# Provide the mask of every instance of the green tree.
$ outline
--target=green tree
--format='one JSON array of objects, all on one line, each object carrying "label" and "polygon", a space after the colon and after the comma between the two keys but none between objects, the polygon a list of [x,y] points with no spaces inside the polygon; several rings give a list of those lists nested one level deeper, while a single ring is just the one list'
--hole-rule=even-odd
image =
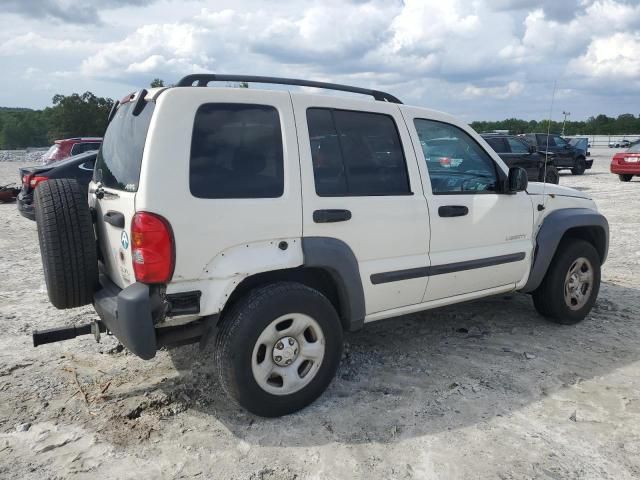
[{"label": "green tree", "polygon": [[108,115],[113,105],[113,99],[98,97],[90,92],[86,92],[81,95],[75,93],[68,96],[56,94],[53,98],[53,107],[46,108],[44,112],[48,127],[47,131],[49,140],[79,136],[103,136],[106,129]]},{"label": "green tree", "polygon": [[158,78],[154,78],[150,84],[150,86],[151,88],[164,87],[164,82],[162,79]]}]

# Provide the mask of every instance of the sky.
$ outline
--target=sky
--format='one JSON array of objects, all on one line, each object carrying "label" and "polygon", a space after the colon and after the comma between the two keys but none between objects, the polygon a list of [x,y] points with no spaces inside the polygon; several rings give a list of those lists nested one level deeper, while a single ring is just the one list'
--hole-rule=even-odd
[{"label": "sky", "polygon": [[52,95],[88,92],[117,99],[148,84],[156,76],[171,84],[187,74],[201,72],[280,76],[344,83],[387,91],[409,104],[447,111],[468,121],[512,118],[547,119],[554,96],[552,118],[561,120],[563,111],[570,112],[569,120],[581,120],[600,113],[615,116],[625,113],[640,115],[640,0],[424,0],[278,1],[236,0],[202,1],[180,0],[0,0],[0,106],[42,108],[51,104]]}]

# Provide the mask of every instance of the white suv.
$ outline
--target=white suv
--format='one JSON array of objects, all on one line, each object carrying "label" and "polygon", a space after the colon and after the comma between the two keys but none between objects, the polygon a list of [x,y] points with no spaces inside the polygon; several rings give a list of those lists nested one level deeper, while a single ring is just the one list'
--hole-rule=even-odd
[{"label": "white suv", "polygon": [[[326,390],[341,359],[343,330],[354,331],[373,321],[511,291],[531,292],[536,309],[555,322],[570,324],[583,320],[595,303],[600,283],[600,270],[608,251],[608,224],[591,199],[578,191],[556,185],[528,184],[525,170],[507,167],[480,136],[467,125],[444,113],[405,105],[387,93],[353,87],[281,78],[191,74],[174,87],[137,91],[115,106],[99,153],[87,202],[74,180],[45,181],[36,191],[36,217],[49,298],[57,308],[70,308],[92,303],[102,320],[94,324],[33,333],[35,345],[73,337],[81,333],[110,331],[134,354],[150,360],[161,347],[215,339],[214,359],[222,388],[246,409],[263,416],[284,415],[306,406]],[[251,88],[206,88],[210,81],[240,81],[309,86],[372,95],[374,100]]]}]

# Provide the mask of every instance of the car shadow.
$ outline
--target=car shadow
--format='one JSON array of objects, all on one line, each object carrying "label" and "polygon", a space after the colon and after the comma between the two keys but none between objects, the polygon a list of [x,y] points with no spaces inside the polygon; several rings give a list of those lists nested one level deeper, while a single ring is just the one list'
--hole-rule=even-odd
[{"label": "car shadow", "polygon": [[[267,446],[312,446],[331,442],[348,443],[389,442],[463,427],[507,415],[559,390],[588,379],[601,376],[640,359],[640,325],[637,321],[639,290],[603,282],[600,296],[592,312],[586,320],[575,326],[556,325],[536,315],[529,295],[517,294],[500,296],[369,324],[361,332],[346,334],[346,348],[336,378],[325,393],[312,406],[282,419],[267,419],[255,416],[232,404],[220,390],[213,368],[210,350],[199,351],[193,346],[170,350],[170,356],[180,374],[159,384],[158,388],[170,396],[185,395],[192,400],[188,408],[205,415],[202,419],[204,430],[208,418],[221,422],[238,438],[252,444]],[[285,424],[296,428],[279,428]]]}]

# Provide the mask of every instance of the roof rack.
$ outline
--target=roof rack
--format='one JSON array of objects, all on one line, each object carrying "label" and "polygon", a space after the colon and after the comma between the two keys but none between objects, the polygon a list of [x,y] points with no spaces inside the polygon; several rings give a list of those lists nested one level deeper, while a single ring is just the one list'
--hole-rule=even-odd
[{"label": "roof rack", "polygon": [[191,74],[182,78],[176,85],[177,87],[193,86],[197,82],[195,86],[204,87],[210,82],[217,81],[244,82],[272,84],[290,85],[310,87],[342,91],[367,95],[371,96],[376,100],[400,104],[404,103],[391,94],[381,91],[339,84],[297,79],[277,77],[257,76],[230,74]]}]

